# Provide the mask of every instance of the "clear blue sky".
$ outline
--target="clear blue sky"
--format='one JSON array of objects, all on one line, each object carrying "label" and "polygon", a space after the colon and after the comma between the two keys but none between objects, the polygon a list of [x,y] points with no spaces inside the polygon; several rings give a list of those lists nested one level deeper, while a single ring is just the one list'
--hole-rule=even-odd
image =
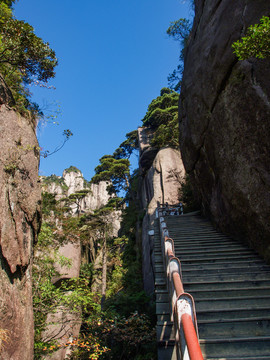
[{"label": "clear blue sky", "polygon": [[94,175],[94,169],[99,163],[99,158],[106,154],[111,154],[125,138],[125,134],[140,126],[148,105],[159,93],[160,89],[167,85],[167,76],[178,65],[179,44],[168,37],[165,32],[171,22],[182,17],[191,17],[190,2],[179,0],[84,0],[76,2],[72,0],[19,0],[14,7],[15,16],[30,23],[34,28],[36,33],[55,50],[59,63],[56,69],[56,77],[49,84],[55,86],[56,90],[51,90],[32,87],[33,99],[42,106],[46,104],[49,109],[54,109],[53,103],[60,104],[61,114],[58,118],[59,125],[47,125],[39,131],[38,136],[41,147],[51,151],[62,142],[63,129],[70,129],[74,134],[61,151],[45,159],[41,159],[40,168],[40,175],[61,175],[63,170],[71,165],[77,166],[88,180]]}]

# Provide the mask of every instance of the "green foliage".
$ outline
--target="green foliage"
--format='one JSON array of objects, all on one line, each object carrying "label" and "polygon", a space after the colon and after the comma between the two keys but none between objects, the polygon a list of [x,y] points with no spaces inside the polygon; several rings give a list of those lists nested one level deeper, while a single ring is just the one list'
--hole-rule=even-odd
[{"label": "green foliage", "polygon": [[5,4],[9,7],[11,7],[16,0],[1,0],[0,3],[1,5],[1,3]]},{"label": "green foliage", "polygon": [[56,213],[57,209],[57,202],[55,198],[55,195],[47,192],[42,192],[42,212],[45,217],[46,217],[50,216],[51,212],[52,212]]},{"label": "green foliage", "polygon": [[35,359],[39,359],[41,355],[44,355],[56,349],[54,338],[49,336],[45,340],[42,335],[45,329],[50,325],[47,320],[47,315],[56,313],[60,306],[78,317],[76,321],[81,318],[81,312],[86,313],[95,312],[99,311],[99,306],[94,300],[94,294],[90,291],[89,283],[90,275],[84,272],[83,277],[76,278],[61,282],[57,287],[54,282],[60,275],[54,266],[58,264],[62,267],[70,268],[72,264],[70,260],[60,255],[58,250],[61,243],[57,238],[56,233],[50,224],[44,222],[39,235],[38,242],[35,247],[35,252],[33,268],[33,301],[35,328]]},{"label": "green foliage", "polygon": [[31,83],[37,80],[46,83],[49,79],[54,77],[55,75],[54,69],[57,64],[57,60],[54,51],[50,49],[48,43],[44,43],[43,40],[35,35],[33,27],[23,21],[16,20],[13,16],[11,10],[5,4],[1,3],[0,6],[0,41],[0,64],[4,64],[11,67],[14,70],[19,70],[22,76],[22,79],[28,83]]},{"label": "green foliage", "polygon": [[173,116],[178,109],[179,94],[167,88],[167,92],[164,92],[164,87],[161,91],[161,95],[152,101],[148,107],[147,112],[142,121],[144,126],[149,126],[152,128],[156,128],[162,124],[166,124]]},{"label": "green foliage", "polygon": [[153,100],[148,107],[148,111],[143,119],[143,125],[151,128],[155,132],[151,141],[151,145],[160,148],[167,146],[175,148],[179,148],[179,139],[178,116],[178,108],[179,94],[174,91],[167,88],[161,89],[160,96]]},{"label": "green foliage", "polygon": [[62,189],[65,193],[68,189],[68,187],[65,182],[63,177],[56,176],[55,174],[50,175],[52,176],[44,177],[42,181],[46,188],[46,185],[52,185],[50,184],[54,183],[62,188]]},{"label": "green foliage", "polygon": [[184,213],[190,212],[192,211],[199,210],[199,205],[197,201],[196,200],[193,189],[191,184],[190,177],[187,173],[184,179],[184,180],[181,184],[180,192],[179,193],[179,197],[181,201],[183,204]]},{"label": "green foliage", "polygon": [[80,173],[80,171],[77,167],[73,166],[68,167],[70,168],[65,169],[65,172],[68,173],[75,172],[76,173]]},{"label": "green foliage", "polygon": [[[96,170],[96,181],[106,180],[110,182],[115,189],[128,191],[125,200],[119,197],[112,197],[107,204],[91,213],[80,215],[74,217],[70,216],[66,210],[72,201],[78,202],[86,193],[88,189],[70,195],[68,206],[62,208],[53,195],[45,193],[43,202],[45,218],[52,220],[52,211],[57,217],[57,223],[61,226],[57,228],[52,224],[44,223],[41,232],[37,248],[37,253],[43,256],[39,259],[41,263],[35,270],[41,280],[36,282],[38,287],[36,303],[40,297],[39,310],[36,314],[37,333],[36,331],[35,354],[37,360],[41,354],[45,356],[60,347],[50,339],[45,343],[41,335],[46,327],[47,314],[60,306],[69,312],[76,313],[82,320],[80,338],[66,344],[73,350],[70,359],[155,359],[156,353],[153,308],[153,303],[143,290],[140,247],[137,236],[137,221],[142,218],[137,202],[138,170],[130,177],[129,170],[129,160],[123,156],[130,156],[131,151],[137,147],[137,132],[128,133],[126,142],[119,145],[123,152],[111,156],[106,155],[100,159],[100,164]],[[66,281],[60,280],[53,284],[59,275],[55,269],[55,262],[62,263],[65,267],[67,259],[58,257],[57,253],[60,245],[71,242],[81,243],[83,251],[87,252],[87,256],[83,256],[84,261],[90,259],[91,263],[82,265],[80,278]],[[123,224],[119,237],[115,238],[110,234],[114,219],[114,212],[122,208]],[[54,176],[46,179],[46,183],[61,182],[61,178]],[[158,104],[166,109],[167,100],[162,99]],[[163,89],[162,97],[172,93],[169,89]],[[43,291],[44,295],[40,296],[38,291]],[[102,277],[105,269],[106,276]]]},{"label": "green foliage", "polygon": [[15,106],[18,111],[24,115],[28,115],[32,118],[43,115],[36,104],[30,102],[30,93],[26,86],[31,83],[39,84],[45,86],[50,78],[54,78],[55,74],[54,69],[57,64],[57,60],[54,51],[50,48],[48,43],[44,43],[43,40],[35,35],[33,27],[26,22],[15,19],[10,8],[14,1],[0,1],[0,71],[4,78],[8,86],[11,90],[16,104]]},{"label": "green foliage", "polygon": [[188,19],[182,18],[179,19],[179,20],[171,22],[169,27],[167,30],[167,34],[175,40],[181,42],[181,43],[184,48],[187,44],[187,40],[191,30],[191,23]]},{"label": "green foliage", "polygon": [[173,39],[179,42],[181,50],[180,49],[179,61],[180,63],[174,71],[169,75],[168,80],[169,86],[176,91],[179,91],[181,87],[181,81],[183,73],[183,68],[184,70],[183,64],[185,53],[186,47],[188,42],[189,34],[190,34],[192,25],[190,21],[184,18],[180,18],[179,20],[172,22],[167,30],[167,34]]},{"label": "green foliage", "polygon": [[66,204],[66,206],[70,206],[73,204],[77,205],[76,206],[76,212],[79,217],[81,210],[81,201],[92,191],[89,189],[81,189],[83,190],[76,191],[76,192],[71,194],[66,198],[62,199]]},{"label": "green foliage", "polygon": [[259,24],[252,25],[248,29],[245,37],[242,37],[242,39],[235,42],[232,46],[236,55],[239,60],[244,60],[253,57],[263,59],[270,57],[270,18],[267,16],[263,16]]},{"label": "green foliage", "polygon": [[113,316],[108,313],[101,314],[100,318],[91,317],[84,325],[84,331],[83,335],[84,343],[87,343],[88,339],[96,339],[99,344],[98,348],[103,351],[103,355],[99,354],[95,356],[89,356],[89,350],[85,347],[78,347],[76,352],[71,355],[71,360],[98,359],[119,359],[126,360],[131,359],[144,360],[149,359],[153,360],[156,358],[155,349],[151,354],[149,351],[149,343],[154,344],[156,340],[155,337],[155,332],[152,327],[147,316],[135,313],[126,318],[125,317]]},{"label": "green foliage", "polygon": [[116,149],[113,155],[114,158],[116,159],[120,159],[125,158],[129,159],[132,153],[139,148],[138,138],[138,134],[137,130],[135,130],[131,132],[126,134],[126,138],[127,138],[124,142],[120,144],[119,148]]},{"label": "green foliage", "polygon": [[108,189],[111,194],[119,192],[122,190],[126,191],[129,186],[129,179],[130,173],[129,171],[130,163],[128,159],[116,159],[110,155],[104,155],[100,160],[100,164],[95,169],[96,174],[93,177],[91,181],[93,183],[98,183],[101,181],[109,181],[112,185]]}]

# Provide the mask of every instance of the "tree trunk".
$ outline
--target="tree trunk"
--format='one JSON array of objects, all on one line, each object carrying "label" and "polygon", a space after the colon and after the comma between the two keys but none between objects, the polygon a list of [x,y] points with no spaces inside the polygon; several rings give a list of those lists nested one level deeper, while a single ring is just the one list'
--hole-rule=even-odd
[{"label": "tree trunk", "polygon": [[107,253],[106,240],[106,236],[105,234],[104,238],[102,260],[102,283],[101,296],[102,294],[101,303],[101,308],[102,310],[103,306],[105,299],[106,290],[107,274]]}]

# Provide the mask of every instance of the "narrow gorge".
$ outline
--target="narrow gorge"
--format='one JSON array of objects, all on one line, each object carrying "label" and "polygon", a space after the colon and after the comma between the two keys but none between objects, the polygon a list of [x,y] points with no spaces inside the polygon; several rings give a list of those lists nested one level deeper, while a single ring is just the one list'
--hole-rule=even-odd
[{"label": "narrow gorge", "polygon": [[[218,238],[221,242],[226,233],[231,241],[240,240],[257,252],[266,262],[270,263],[270,125],[270,59],[253,57],[239,61],[233,49],[233,44],[245,35],[250,25],[259,24],[262,17],[270,15],[270,3],[263,0],[194,0],[193,4],[195,13],[192,27],[185,38],[175,26],[184,45],[179,59],[184,61],[180,82],[180,93],[165,86],[149,105],[139,127],[126,134],[126,138],[112,154],[101,156],[91,179],[86,179],[78,168],[72,164],[59,175],[39,176],[40,149],[36,135],[36,129],[41,110],[30,100],[27,88],[27,71],[34,71],[29,75],[28,86],[38,74],[43,80],[54,76],[55,54],[44,44],[46,63],[42,63],[39,73],[27,63],[24,68],[20,61],[15,70],[10,68],[13,63],[0,67],[0,120],[0,305],[0,360],[41,360],[118,359],[157,360],[156,302],[155,285],[158,276],[155,270],[156,209],[161,204],[177,205],[181,202],[185,212],[197,211],[202,217],[209,220],[218,232]],[[0,1],[1,19],[7,23],[15,21],[11,11],[12,1]],[[29,43],[23,50],[24,55],[30,48]],[[270,30],[264,35],[269,41]],[[0,32],[0,46],[2,50],[2,37]],[[183,217],[178,218],[180,226]]]}]

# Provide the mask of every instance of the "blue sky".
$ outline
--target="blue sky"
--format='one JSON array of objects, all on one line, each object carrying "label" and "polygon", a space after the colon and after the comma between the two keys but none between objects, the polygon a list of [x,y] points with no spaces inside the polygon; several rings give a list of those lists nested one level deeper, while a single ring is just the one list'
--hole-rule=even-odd
[{"label": "blue sky", "polygon": [[31,87],[33,99],[49,111],[55,111],[60,105],[61,113],[57,119],[59,125],[46,124],[37,132],[41,148],[51,151],[61,143],[63,130],[70,129],[74,135],[58,153],[40,160],[40,175],[61,174],[63,170],[71,165],[78,167],[89,181],[94,174],[94,169],[103,155],[112,153],[125,138],[125,134],[140,126],[148,105],[152,99],[158,96],[161,88],[167,85],[167,76],[178,65],[179,44],[168,37],[166,31],[172,21],[191,16],[189,1],[172,0],[83,0],[76,2],[72,0],[19,0],[14,7],[15,16],[30,23],[34,28],[36,33],[55,50],[59,63],[56,69],[56,77],[49,83],[57,89],[53,90]]}]

